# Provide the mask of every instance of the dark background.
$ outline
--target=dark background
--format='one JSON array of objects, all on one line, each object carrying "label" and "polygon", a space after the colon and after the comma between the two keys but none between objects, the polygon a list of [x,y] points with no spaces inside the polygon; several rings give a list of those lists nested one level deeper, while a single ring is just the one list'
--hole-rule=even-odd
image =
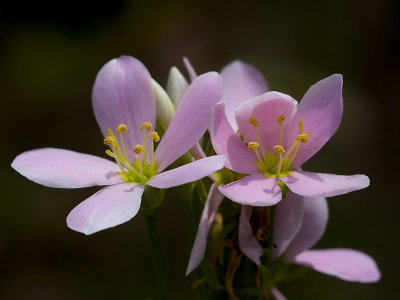
[{"label": "dark background", "polygon": [[[0,149],[1,200],[0,219],[0,299],[137,299],[158,298],[146,227],[142,215],[120,226],[86,237],[67,228],[65,218],[73,207],[93,193],[95,189],[69,190],[50,189],[30,182],[9,167],[16,155],[26,150],[48,146],[58,147],[104,156],[102,137],[93,116],[91,105],[91,90],[97,71],[110,59],[125,54],[134,56],[143,62],[157,81],[164,86],[170,66],[175,65],[184,70],[181,57],[188,56],[199,73],[219,69],[236,58],[252,63],[265,75],[271,88],[291,95],[299,100],[311,84],[333,73],[342,73],[344,77],[344,116],[340,129],[323,149],[304,166],[305,170],[344,174],[365,173],[371,178],[371,186],[364,190],[329,199],[330,219],[326,234],[315,248],[346,247],[365,251],[375,258],[382,273],[380,283],[364,285],[346,282],[310,271],[304,278],[279,288],[291,299],[396,299],[398,295],[399,216],[399,197],[397,192],[399,87],[399,1],[357,1],[353,0],[317,1],[252,1],[107,1],[58,1],[51,4],[40,1],[2,1],[0,5],[0,99],[2,104],[0,114],[1,135],[5,143]],[[188,255],[183,210],[178,200],[171,196],[162,206],[159,213],[160,242],[169,292],[172,299],[191,299],[190,280],[184,276]]]}]

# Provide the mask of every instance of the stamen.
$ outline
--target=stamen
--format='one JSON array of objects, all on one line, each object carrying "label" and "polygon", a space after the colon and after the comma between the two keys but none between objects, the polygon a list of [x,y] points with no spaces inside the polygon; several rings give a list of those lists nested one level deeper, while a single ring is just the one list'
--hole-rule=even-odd
[{"label": "stamen", "polygon": [[126,149],[122,133],[125,132],[127,132],[127,126],[125,124],[121,124],[117,127],[116,131],[120,138],[121,143],[124,156],[125,157],[128,162],[129,160]]},{"label": "stamen", "polygon": [[151,131],[152,129],[152,124],[149,122],[145,122],[140,126],[140,130],[144,130],[145,127],[147,131]]},{"label": "stamen", "polygon": [[258,142],[252,142],[248,143],[248,148],[250,151],[254,151],[260,163],[263,165],[264,163],[258,152],[258,149],[260,145]]},{"label": "stamen", "polygon": [[285,116],[281,115],[279,115],[277,119],[277,123],[279,124],[280,128],[280,144],[282,144],[283,140],[283,128],[282,124],[285,119]]},{"label": "stamen", "polygon": [[146,167],[147,165],[147,139],[146,130],[149,131],[151,131],[152,127],[152,124],[149,122],[145,122],[140,126],[140,130],[142,130],[144,135],[144,163]]},{"label": "stamen", "polygon": [[[116,161],[122,172],[127,176],[128,176],[128,174],[121,164],[121,162],[118,156],[118,155],[111,151],[111,150],[108,149],[104,152],[111,157],[113,157]],[[114,146],[113,149],[115,149]]]},{"label": "stamen", "polygon": [[266,155],[263,147],[262,144],[258,129],[259,124],[258,120],[254,117],[250,117],[249,119],[249,123],[255,127],[256,134],[259,145],[260,146],[263,157],[263,158],[267,156]]},{"label": "stamen", "polygon": [[112,147],[116,147],[117,145],[117,141],[111,136],[107,136],[104,140],[104,145],[110,145]]},{"label": "stamen", "polygon": [[154,158],[154,142],[158,142],[160,139],[160,138],[157,132],[154,131],[149,133],[148,136],[151,140],[151,168],[154,169],[155,169]]},{"label": "stamen", "polygon": [[275,152],[279,153],[279,160],[277,172],[276,174],[278,174],[275,176],[279,177],[280,175],[281,170],[282,166],[283,158],[282,160],[283,154],[284,152],[285,154],[285,150],[283,146],[281,145],[276,145],[272,148],[274,148]]},{"label": "stamen", "polygon": [[136,145],[134,148],[134,152],[137,154],[139,154],[139,164],[140,172],[142,179],[144,179],[143,172],[143,157],[142,152],[145,152],[145,148],[141,145]]},{"label": "stamen", "polygon": [[306,134],[299,134],[296,138],[296,140],[302,143],[307,143],[308,141],[308,137],[309,133],[308,135]]},{"label": "stamen", "polygon": [[258,120],[254,117],[250,117],[249,119],[249,123],[255,127],[258,127],[259,125],[259,124]]}]

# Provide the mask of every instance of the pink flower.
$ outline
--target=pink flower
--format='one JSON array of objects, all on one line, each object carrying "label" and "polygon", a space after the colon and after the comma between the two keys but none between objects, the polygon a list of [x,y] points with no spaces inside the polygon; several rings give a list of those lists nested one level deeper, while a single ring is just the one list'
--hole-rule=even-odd
[{"label": "pink flower", "polygon": [[[380,273],[374,260],[368,255],[357,250],[340,248],[334,249],[308,250],[315,245],[322,236],[326,227],[329,213],[326,199],[322,197],[303,197],[289,192],[284,201],[280,202],[277,206],[274,219],[272,240],[277,247],[271,249],[272,259],[276,259],[281,256],[286,261],[290,263],[307,266],[315,270],[328,275],[334,276],[340,279],[353,282],[368,283],[377,282],[380,278]],[[242,251],[251,247],[253,252],[258,253],[263,253],[263,249],[258,243],[252,231],[249,221],[253,210],[253,206],[247,206],[248,213],[244,217],[240,219],[240,228],[244,228],[245,234],[239,237]],[[259,256],[252,256],[250,252],[245,253],[248,257],[259,260]],[[275,287],[271,292],[275,295],[280,295],[278,290]],[[282,295],[276,299],[285,299]]]},{"label": "pink flower", "polygon": [[239,131],[235,134],[235,126],[227,110],[229,98],[214,107],[214,113],[211,131],[211,137],[215,151],[226,156],[225,166],[234,171],[250,175],[219,188],[222,194],[234,201],[245,205],[262,206],[271,206],[282,200],[282,189],[286,186],[295,193],[307,197],[325,197],[338,195],[367,187],[369,183],[368,177],[364,175],[356,175],[348,176],[306,172],[301,170],[301,165],[317,152],[325,144],[338,128],[342,114],[342,76],[337,74],[321,80],[310,88],[298,106],[296,100],[287,95],[277,92],[268,92],[248,100],[235,109],[235,120]]},{"label": "pink flower", "polygon": [[67,224],[72,229],[86,234],[90,234],[129,221],[139,211],[142,195],[146,185],[157,188],[167,188],[180,185],[197,180],[222,168],[225,160],[223,156],[218,155],[202,159],[168,171],[164,171],[168,166],[192,147],[204,133],[211,120],[212,106],[220,100],[222,83],[219,75],[214,72],[207,73],[195,79],[186,92],[172,121],[155,151],[154,143],[159,141],[159,135],[151,130],[156,118],[154,98],[150,74],[141,62],[131,57],[124,56],[110,61],[99,71],[94,85],[92,97],[95,116],[105,138],[103,142],[111,148],[105,152],[115,160],[115,162],[102,158],[63,149],[45,148],[25,152],[16,157],[12,164],[13,168],[32,181],[46,186],[58,188],[77,188],[93,186],[107,186],[81,203],[71,211],[67,218]]}]

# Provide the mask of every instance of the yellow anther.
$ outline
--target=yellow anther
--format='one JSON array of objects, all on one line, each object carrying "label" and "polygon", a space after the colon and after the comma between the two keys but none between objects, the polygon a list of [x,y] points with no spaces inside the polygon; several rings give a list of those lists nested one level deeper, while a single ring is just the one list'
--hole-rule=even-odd
[{"label": "yellow anther", "polygon": [[137,155],[138,154],[145,151],[145,148],[141,145],[139,144],[134,147],[134,151]]},{"label": "yellow anther", "polygon": [[117,141],[112,137],[111,136],[107,136],[104,140],[104,144],[107,145],[111,145],[109,146],[116,147],[117,145]]},{"label": "yellow anther", "polygon": [[274,148],[275,152],[283,154],[284,152],[285,154],[285,150],[283,146],[281,145],[276,145],[272,148]]},{"label": "yellow anther", "polygon": [[259,145],[259,143],[257,142],[251,142],[249,143],[248,144],[248,149],[252,151],[256,151],[258,149]]},{"label": "yellow anther", "polygon": [[258,127],[259,125],[259,124],[258,120],[254,117],[250,117],[249,119],[249,123],[255,127]]},{"label": "yellow anther", "polygon": [[148,135],[148,137],[156,142],[157,142],[161,139],[160,138],[157,132],[153,131],[155,132],[150,132]]},{"label": "yellow anther", "polygon": [[282,125],[283,121],[285,120],[285,116],[281,115],[279,115],[277,119],[277,123],[280,125]]},{"label": "yellow anther", "polygon": [[116,155],[110,150],[108,149],[104,152],[111,157],[114,157]]},{"label": "yellow anther", "polygon": [[119,136],[120,134],[127,131],[127,126],[125,124],[121,124],[117,127],[116,131]]},{"label": "yellow anther", "polygon": [[152,127],[152,124],[149,122],[145,122],[140,126],[140,130],[144,130],[145,127],[147,131],[151,131]]},{"label": "yellow anther", "polygon": [[306,134],[299,134],[298,136],[297,134],[296,140],[301,142],[302,143],[307,143],[308,141],[308,135]]}]

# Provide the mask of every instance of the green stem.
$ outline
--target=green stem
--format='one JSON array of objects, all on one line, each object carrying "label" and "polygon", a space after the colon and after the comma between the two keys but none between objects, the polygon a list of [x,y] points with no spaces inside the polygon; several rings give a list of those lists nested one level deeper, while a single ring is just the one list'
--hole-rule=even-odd
[{"label": "green stem", "polygon": [[156,219],[155,214],[151,216],[145,215],[146,222],[148,227],[153,257],[154,264],[161,297],[162,300],[166,300],[167,299],[166,286],[161,265],[161,261],[160,256],[158,242],[157,238]]}]

